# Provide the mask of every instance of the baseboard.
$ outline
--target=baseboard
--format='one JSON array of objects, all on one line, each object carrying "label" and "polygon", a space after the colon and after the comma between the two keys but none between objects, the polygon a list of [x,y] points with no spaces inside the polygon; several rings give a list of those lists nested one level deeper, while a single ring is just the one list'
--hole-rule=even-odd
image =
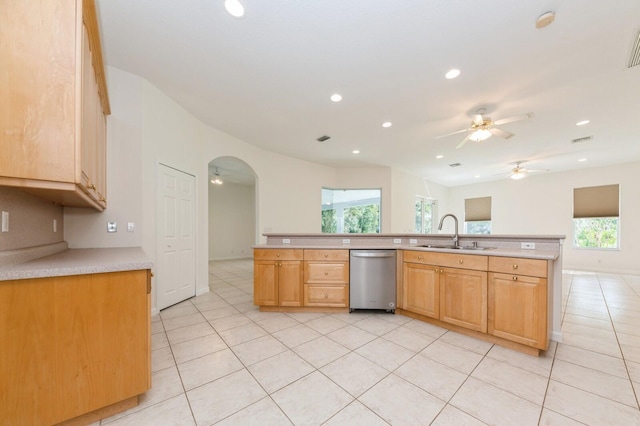
[{"label": "baseboard", "polygon": [[552,332],[551,335],[550,339],[559,343],[561,343],[563,342],[562,333],[560,332]]}]

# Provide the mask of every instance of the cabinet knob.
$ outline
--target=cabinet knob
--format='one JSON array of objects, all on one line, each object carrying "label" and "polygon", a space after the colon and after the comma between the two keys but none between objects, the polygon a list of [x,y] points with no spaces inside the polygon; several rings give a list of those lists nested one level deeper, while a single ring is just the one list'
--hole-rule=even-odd
[{"label": "cabinet knob", "polygon": [[276,257],[280,257],[280,253],[276,253]]},{"label": "cabinet knob", "polygon": [[328,293],[325,293],[325,297],[324,295],[325,299],[328,299]]},{"label": "cabinet knob", "polygon": [[326,277],[328,275],[328,271],[325,271],[324,274]]},{"label": "cabinet knob", "polygon": [[417,258],[418,260],[422,260],[422,256],[418,256]]},{"label": "cabinet knob", "polygon": [[517,282],[518,278],[517,276],[513,276],[512,278],[515,282],[516,280]]},{"label": "cabinet knob", "polygon": [[459,264],[463,264],[463,259],[460,259],[459,262]]},{"label": "cabinet knob", "polygon": [[324,257],[327,258],[328,256],[327,252],[326,254],[325,252]]},{"label": "cabinet knob", "polygon": [[95,185],[90,183],[91,184],[87,184],[86,187],[87,188],[91,190],[95,190],[96,188],[96,186]]},{"label": "cabinet knob", "polygon": [[514,264],[512,265],[513,269],[518,269],[518,265],[516,264]]}]

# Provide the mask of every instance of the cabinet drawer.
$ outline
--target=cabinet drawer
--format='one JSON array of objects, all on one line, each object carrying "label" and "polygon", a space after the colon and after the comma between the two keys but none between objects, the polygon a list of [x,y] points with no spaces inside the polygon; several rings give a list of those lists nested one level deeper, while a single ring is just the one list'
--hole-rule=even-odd
[{"label": "cabinet drawer", "polygon": [[491,256],[489,259],[489,270],[495,272],[500,272],[508,274],[513,274],[531,276],[546,278],[548,266],[546,260],[521,258]]},{"label": "cabinet drawer", "polygon": [[349,261],[349,250],[333,249],[328,249],[326,250],[304,250],[304,260],[327,261],[337,260],[340,261]]},{"label": "cabinet drawer", "polygon": [[307,306],[342,307],[348,307],[349,303],[349,285],[327,285],[305,284],[304,293],[304,305]]},{"label": "cabinet drawer", "polygon": [[319,262],[314,262],[304,261],[304,280],[305,284],[309,283],[328,284],[348,284],[349,280],[349,262],[335,262],[331,263]]},{"label": "cabinet drawer", "polygon": [[403,258],[404,262],[438,265],[438,266],[487,271],[488,256],[476,255],[470,255],[454,253],[424,252],[426,251],[404,251]]},{"label": "cabinet drawer", "polygon": [[303,249],[254,249],[254,260],[303,260]]}]

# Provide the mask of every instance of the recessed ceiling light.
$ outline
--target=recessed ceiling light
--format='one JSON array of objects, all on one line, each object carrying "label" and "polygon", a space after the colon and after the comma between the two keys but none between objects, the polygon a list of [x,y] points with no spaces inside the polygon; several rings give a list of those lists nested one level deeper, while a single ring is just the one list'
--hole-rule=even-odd
[{"label": "recessed ceiling light", "polygon": [[444,155],[438,155],[437,154],[436,159],[440,159],[444,158]]},{"label": "recessed ceiling light", "polygon": [[445,75],[446,78],[449,79],[453,79],[459,76],[460,74],[460,70],[456,69],[450,69]]},{"label": "recessed ceiling light", "polygon": [[583,120],[576,123],[577,126],[582,126],[587,124],[591,121],[587,120]]},{"label": "recessed ceiling light", "polygon": [[474,178],[477,178],[475,179],[482,177],[479,175],[475,175]]},{"label": "recessed ceiling light", "polygon": [[584,162],[588,160],[586,158],[582,158],[577,160],[579,161],[577,162]]},{"label": "recessed ceiling light", "polygon": [[342,96],[340,94],[336,93],[332,95],[331,94],[330,100],[334,102],[340,102],[342,100]]},{"label": "recessed ceiling light", "polygon": [[358,154],[361,152],[358,150],[353,150],[352,153],[354,154]]},{"label": "recessed ceiling light", "polygon": [[392,126],[392,123],[390,122],[384,122],[382,125],[382,127],[387,128]]},{"label": "recessed ceiling light", "polygon": [[242,17],[244,14],[244,9],[243,5],[238,1],[240,0],[225,0],[224,5],[228,13],[235,17]]}]

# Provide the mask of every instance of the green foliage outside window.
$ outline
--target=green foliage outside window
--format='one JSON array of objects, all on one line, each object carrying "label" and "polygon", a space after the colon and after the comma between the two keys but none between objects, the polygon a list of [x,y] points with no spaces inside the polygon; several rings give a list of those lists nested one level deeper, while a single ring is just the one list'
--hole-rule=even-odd
[{"label": "green foliage outside window", "polygon": [[337,225],[336,212],[334,208],[329,210],[322,210],[322,233],[337,233]]},{"label": "green foliage outside window", "polygon": [[618,217],[605,217],[603,218],[592,218],[574,219],[574,246],[581,248],[618,248]]},{"label": "green foliage outside window", "polygon": [[344,209],[344,233],[379,233],[380,226],[379,221],[380,214],[379,211],[379,205],[368,205],[364,206],[357,206]]},{"label": "green foliage outside window", "polygon": [[491,221],[469,221],[465,223],[465,233],[470,234],[491,234]]}]

